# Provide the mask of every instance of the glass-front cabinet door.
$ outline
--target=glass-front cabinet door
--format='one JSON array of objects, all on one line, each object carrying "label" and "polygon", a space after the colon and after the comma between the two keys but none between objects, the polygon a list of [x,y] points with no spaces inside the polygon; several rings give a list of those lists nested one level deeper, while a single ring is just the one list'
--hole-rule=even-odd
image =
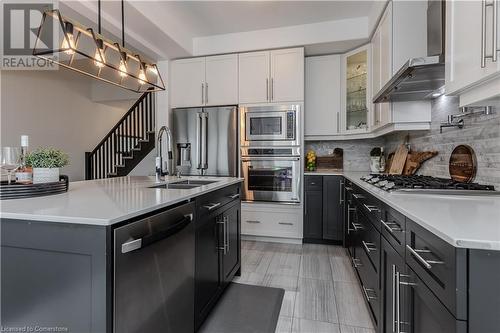
[{"label": "glass-front cabinet door", "polygon": [[357,133],[363,133],[369,130],[368,121],[372,103],[368,96],[371,96],[369,81],[370,83],[370,69],[368,64],[370,64],[370,49],[369,45],[365,45],[344,55],[343,58],[342,103],[342,132]]}]

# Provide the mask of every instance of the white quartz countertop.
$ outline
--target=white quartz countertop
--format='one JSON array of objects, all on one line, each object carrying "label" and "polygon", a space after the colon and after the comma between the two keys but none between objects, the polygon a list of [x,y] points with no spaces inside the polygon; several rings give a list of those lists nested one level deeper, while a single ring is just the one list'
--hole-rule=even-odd
[{"label": "white quartz countertop", "polygon": [[414,194],[393,192],[389,193],[363,181],[359,178],[368,173],[358,172],[343,172],[343,175],[357,185],[400,212],[410,219],[441,238],[455,247],[477,249],[500,250],[500,196],[479,196]]},{"label": "white quartz countertop", "polygon": [[[0,217],[2,218],[97,225],[106,226],[138,216],[228,186],[241,182],[242,178],[228,177],[182,177],[181,180],[194,179],[212,180],[216,182],[191,189],[157,189],[149,187],[161,184],[156,182],[154,177],[131,176],[98,180],[70,182],[68,193],[35,198],[6,200],[0,201]],[[179,181],[177,177],[167,177],[164,183],[169,183]]]}]

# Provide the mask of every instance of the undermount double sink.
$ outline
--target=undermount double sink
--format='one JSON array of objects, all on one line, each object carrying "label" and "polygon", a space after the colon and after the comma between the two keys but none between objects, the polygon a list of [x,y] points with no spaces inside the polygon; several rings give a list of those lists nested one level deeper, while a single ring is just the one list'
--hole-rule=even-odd
[{"label": "undermount double sink", "polygon": [[149,188],[171,189],[191,189],[206,185],[213,183],[217,182],[216,181],[210,180],[182,180],[184,181],[180,181],[153,186]]}]

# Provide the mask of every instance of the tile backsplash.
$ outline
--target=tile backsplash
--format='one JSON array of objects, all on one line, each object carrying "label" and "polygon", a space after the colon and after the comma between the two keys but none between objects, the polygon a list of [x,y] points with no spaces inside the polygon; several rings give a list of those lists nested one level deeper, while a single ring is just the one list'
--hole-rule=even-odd
[{"label": "tile backsplash", "polygon": [[440,152],[437,156],[425,162],[418,173],[433,176],[449,178],[448,163],[451,152],[457,145],[464,144],[470,145],[476,151],[478,170],[475,182],[490,184],[500,189],[500,105],[494,105],[493,115],[475,115],[464,118],[465,125],[463,129],[453,128],[444,128],[442,134],[439,127],[442,122],[446,122],[448,115],[459,113],[458,98],[454,97],[443,96],[432,101],[432,117],[431,130],[425,131],[401,132],[390,134],[384,137],[365,140],[333,141],[305,141],[306,152],[310,149],[315,150],[318,155],[328,155],[329,151],[335,148],[342,148],[344,152],[344,170],[353,171],[369,171],[369,151],[376,146],[384,146],[387,154],[396,150],[397,146],[405,141],[405,136],[409,133],[411,148],[416,151],[433,150]]},{"label": "tile backsplash", "polygon": [[364,171],[369,172],[370,168],[369,166],[370,160],[369,154],[372,148],[376,146],[384,146],[385,142],[383,138],[375,138],[377,139],[361,140],[333,141],[305,141],[306,152],[312,148],[318,156],[329,155],[330,151],[336,148],[343,148],[343,156],[344,170],[355,171]]},{"label": "tile backsplash", "polygon": [[[452,128],[443,128],[443,133],[440,133],[440,124],[447,121],[447,115],[460,113],[458,97],[443,96],[432,101],[432,122],[430,131],[409,132],[411,149],[416,151],[435,150],[439,152],[437,156],[425,162],[418,173],[432,176],[449,178],[448,164],[451,153],[457,145],[464,144],[471,146],[477,154],[477,175],[475,181],[481,183],[494,185],[500,190],[500,105],[494,105],[493,115],[475,115],[464,117],[464,129]],[[394,151],[398,145],[404,142],[406,133],[395,133],[385,137],[385,147],[388,152]]]}]

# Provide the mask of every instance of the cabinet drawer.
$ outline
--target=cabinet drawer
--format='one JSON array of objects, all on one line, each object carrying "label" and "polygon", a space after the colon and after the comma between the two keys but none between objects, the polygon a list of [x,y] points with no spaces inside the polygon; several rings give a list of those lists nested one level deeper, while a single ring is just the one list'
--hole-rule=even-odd
[{"label": "cabinet drawer", "polygon": [[406,225],[405,216],[390,207],[386,207],[383,212],[383,216],[381,220],[381,233],[385,238],[394,248],[402,257],[404,257],[405,251],[405,237]]},{"label": "cabinet drawer", "polygon": [[465,320],[467,317],[467,266],[466,249],[456,248],[412,221],[407,219],[406,246],[406,262],[416,273],[419,277],[439,299],[457,319]]},{"label": "cabinet drawer", "polygon": [[377,324],[380,313],[380,305],[381,301],[379,285],[379,274],[375,270],[369,259],[367,254],[362,249],[359,254],[356,255],[355,266],[357,266],[358,273],[361,281],[361,290],[365,299],[369,305],[370,309],[375,320]]},{"label": "cabinet drawer", "polygon": [[295,238],[300,238],[300,225],[302,222],[300,211],[300,209],[296,212],[293,210],[282,209],[284,210],[278,210],[266,208],[255,208],[244,205],[242,209],[241,226],[242,234],[260,236]]},{"label": "cabinet drawer", "polygon": [[305,189],[309,191],[321,191],[323,187],[322,188],[323,181],[323,177],[321,176],[305,176]]},{"label": "cabinet drawer", "polygon": [[361,212],[358,216],[358,221],[362,226],[362,230],[359,237],[358,241],[360,244],[361,251],[365,252],[369,259],[372,266],[375,272],[379,272],[380,260],[380,252],[381,248],[380,243],[380,234],[371,223],[366,216],[364,212]]},{"label": "cabinet drawer", "polygon": [[241,189],[240,185],[238,183],[237,185],[229,186],[213,192],[204,195],[196,199],[197,205],[197,210],[199,217],[204,216],[225,205],[235,200],[239,200]]},{"label": "cabinet drawer", "polygon": [[399,288],[401,293],[407,295],[408,305],[404,304],[408,313],[403,315],[400,325],[401,331],[408,332],[422,332],[457,333],[467,333],[467,322],[462,320],[457,320],[440,301],[419,277],[411,269],[407,269],[408,275],[401,277]]},{"label": "cabinet drawer", "polygon": [[354,186],[352,196],[359,206],[360,210],[362,210],[374,225],[379,232],[381,228],[381,219],[384,207],[382,203],[377,199],[371,195],[360,189],[356,186]]}]

